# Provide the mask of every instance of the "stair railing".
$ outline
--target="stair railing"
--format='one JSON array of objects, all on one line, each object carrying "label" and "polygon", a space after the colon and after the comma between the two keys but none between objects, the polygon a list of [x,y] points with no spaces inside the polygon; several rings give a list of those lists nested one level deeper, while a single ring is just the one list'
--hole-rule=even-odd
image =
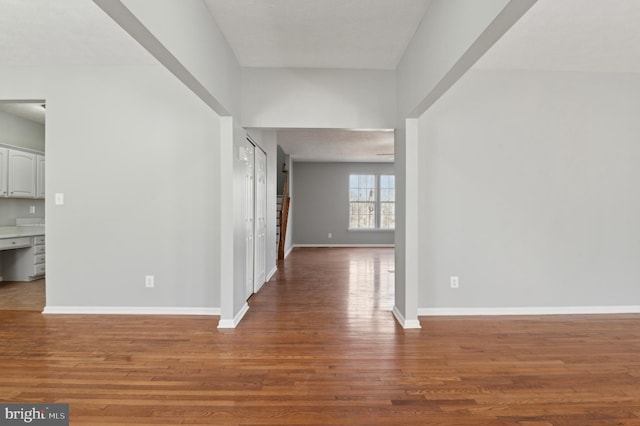
[{"label": "stair railing", "polygon": [[284,182],[284,186],[282,198],[282,207],[280,213],[280,231],[278,249],[278,259],[281,260],[285,258],[285,249],[288,218],[290,202],[289,187],[289,181],[288,172],[283,164],[282,172],[285,178]]}]

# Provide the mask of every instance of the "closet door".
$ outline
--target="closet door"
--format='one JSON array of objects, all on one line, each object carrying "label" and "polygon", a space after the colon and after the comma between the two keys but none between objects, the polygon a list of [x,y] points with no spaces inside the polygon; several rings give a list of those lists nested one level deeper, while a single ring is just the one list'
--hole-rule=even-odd
[{"label": "closet door", "polygon": [[255,152],[255,245],[254,254],[255,258],[254,263],[254,292],[258,292],[264,283],[266,278],[266,251],[267,221],[266,217],[267,211],[266,201],[267,195],[267,175],[266,171],[267,163],[267,159],[266,155],[260,148],[256,148]]},{"label": "closet door", "polygon": [[255,227],[254,223],[255,211],[255,170],[254,166],[255,148],[247,139],[245,147],[247,156],[247,166],[245,170],[245,195],[246,199],[245,206],[245,214],[246,262],[246,300],[254,293],[254,239]]}]

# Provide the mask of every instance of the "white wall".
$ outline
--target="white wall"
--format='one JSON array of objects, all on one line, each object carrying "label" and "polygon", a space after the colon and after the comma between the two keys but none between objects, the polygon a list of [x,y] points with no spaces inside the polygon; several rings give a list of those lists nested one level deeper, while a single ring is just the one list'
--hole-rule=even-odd
[{"label": "white wall", "polygon": [[397,67],[398,113],[399,125],[406,118],[416,118],[430,106],[432,102],[444,93],[489,48],[534,4],[536,0],[484,0],[480,2],[476,0],[431,0],[429,7],[423,19]]},{"label": "white wall", "polygon": [[[173,0],[122,0],[124,4],[146,28],[197,81],[226,111],[229,115],[240,116],[240,67],[235,56],[205,4],[202,0],[182,0],[178,2]],[[163,54],[159,59],[180,77],[184,77],[171,61],[173,59]],[[128,28],[127,19],[118,19],[118,23]],[[196,93],[204,98],[202,93]],[[134,33],[138,39],[138,33]]]},{"label": "white wall", "polygon": [[397,67],[396,74],[397,99],[395,144],[396,148],[395,158],[397,186],[396,257],[395,298],[394,315],[404,327],[418,327],[416,300],[419,261],[416,254],[419,243],[415,229],[418,223],[417,206],[422,189],[416,177],[422,166],[417,163],[418,129],[417,118],[453,85],[493,43],[498,40],[537,0],[488,0],[480,2],[476,0],[432,0],[423,19]]},{"label": "white wall", "polygon": [[[16,218],[45,218],[45,210],[44,200],[40,199],[24,199],[0,198],[0,226],[16,226]],[[30,207],[35,206],[35,213],[30,213]]]},{"label": "white wall", "polygon": [[244,127],[288,128],[393,128],[395,123],[395,71],[310,69],[290,69],[244,68],[242,72],[242,122]]},{"label": "white wall", "polygon": [[[640,103],[640,75],[525,72],[494,72],[474,71],[467,75],[420,119],[420,225],[419,307],[431,308],[538,307],[640,305],[640,271],[638,260],[640,256],[640,194],[637,183],[640,179],[640,147],[638,143]],[[450,275],[460,276],[460,289],[449,289]]]},{"label": "white wall", "polygon": [[[220,257],[219,234],[219,133],[218,117],[161,66],[134,67],[117,67],[13,68],[0,70],[0,98],[47,99],[47,307],[84,306],[216,308],[220,306],[219,261]],[[145,289],[143,279],[148,273],[156,276],[156,289]],[[52,194],[59,192],[65,193],[65,206],[54,206]]]},{"label": "white wall", "polygon": [[45,152],[45,126],[41,124],[1,111],[0,112],[0,144],[5,144]]},{"label": "white wall", "polygon": [[246,268],[248,260],[247,255],[247,186],[246,178],[248,170],[248,166],[243,160],[239,153],[241,148],[248,149],[250,145],[247,139],[247,134],[245,130],[240,127],[235,123],[233,130],[233,219],[233,265],[234,269],[233,274],[234,291],[233,298],[233,309],[234,315],[242,311],[248,297],[246,290],[247,271]]}]

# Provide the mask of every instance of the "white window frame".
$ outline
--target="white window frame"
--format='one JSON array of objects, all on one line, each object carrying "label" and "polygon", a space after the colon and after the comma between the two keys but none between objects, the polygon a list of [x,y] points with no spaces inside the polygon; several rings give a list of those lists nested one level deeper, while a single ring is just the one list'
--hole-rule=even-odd
[{"label": "white window frame", "polygon": [[[393,232],[395,229],[395,175],[386,173],[364,173],[362,174],[350,174],[348,184],[348,219],[347,217],[349,231],[363,232],[372,231],[389,231]],[[351,180],[353,176],[361,177],[362,176],[374,176],[375,194],[374,200],[372,201],[374,205],[374,227],[365,228],[363,227],[351,227],[351,221],[352,217],[351,208],[353,202],[359,202],[351,200]],[[381,227],[382,215],[382,203],[391,203],[391,201],[381,201],[381,178],[384,176],[389,176],[394,177],[394,187],[393,185],[394,196],[392,202],[394,206],[394,227],[385,228]]]}]

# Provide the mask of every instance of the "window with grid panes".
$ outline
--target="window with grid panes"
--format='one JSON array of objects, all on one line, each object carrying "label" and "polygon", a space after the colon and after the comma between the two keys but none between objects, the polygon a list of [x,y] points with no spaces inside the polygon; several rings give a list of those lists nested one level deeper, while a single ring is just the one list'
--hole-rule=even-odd
[{"label": "window with grid panes", "polygon": [[349,205],[350,203],[349,229],[395,229],[395,176],[391,175],[350,175],[349,180]]}]

